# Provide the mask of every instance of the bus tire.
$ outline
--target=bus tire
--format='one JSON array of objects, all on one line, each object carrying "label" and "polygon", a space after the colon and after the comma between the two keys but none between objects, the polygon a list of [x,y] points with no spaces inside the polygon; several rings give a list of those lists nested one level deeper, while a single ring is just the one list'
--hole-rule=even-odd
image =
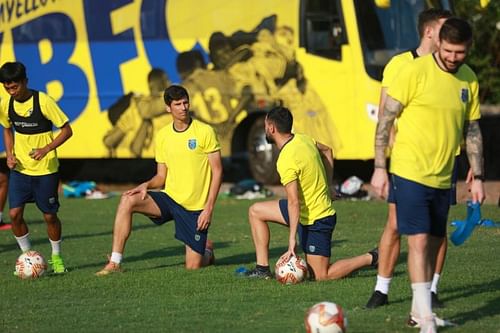
[{"label": "bus tire", "polygon": [[256,119],[255,121],[251,126],[248,135],[247,145],[249,169],[254,179],[258,182],[269,185],[277,184],[279,181],[279,176],[276,169],[276,162],[278,157],[279,151],[275,144],[269,144],[266,140],[264,125],[265,116],[263,116]]}]

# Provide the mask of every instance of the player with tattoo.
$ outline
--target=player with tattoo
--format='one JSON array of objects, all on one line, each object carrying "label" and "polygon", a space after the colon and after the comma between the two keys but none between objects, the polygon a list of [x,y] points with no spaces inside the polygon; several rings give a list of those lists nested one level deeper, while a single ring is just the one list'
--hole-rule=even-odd
[{"label": "player with tattoo", "polygon": [[[432,312],[430,288],[438,247],[446,233],[446,226],[450,202],[449,197],[455,154],[461,142],[461,134],[465,137],[467,155],[474,177],[471,186],[472,201],[483,203],[484,197],[482,146],[482,138],[478,122],[479,117],[478,84],[476,75],[464,62],[472,41],[472,29],[466,21],[456,18],[448,18],[440,30],[438,49],[435,53],[423,56],[406,65],[388,89],[384,111],[377,124],[375,143],[375,168],[371,183],[379,195],[386,195],[390,187],[395,198],[398,232],[408,237],[408,268],[413,295],[411,313],[419,321],[421,332],[436,332],[436,322]],[[389,137],[396,118],[398,118],[398,130],[391,153],[390,182],[386,167],[386,150],[389,144]]]},{"label": "player with tattoo", "polygon": [[[418,47],[396,55],[388,62],[384,69],[380,98],[379,113],[379,118],[383,114],[384,106],[388,88],[399,72],[407,64],[422,56],[432,53],[437,49],[439,41],[439,31],[444,21],[452,15],[450,11],[436,8],[430,8],[421,12],[418,17],[418,29],[420,37],[420,43]],[[377,278],[374,290],[369,300],[366,305],[366,308],[370,309],[389,304],[388,296],[393,274],[400,252],[400,236],[397,229],[395,202],[393,196],[387,197],[388,207],[387,221],[380,239],[379,246],[379,261]],[[447,250],[447,238],[444,237],[440,245],[436,261],[436,265],[432,281],[431,291],[432,307],[444,307],[443,303],[439,299],[437,293],[437,286],[440,279],[444,264]],[[456,204],[456,176],[452,181],[452,190],[450,194],[450,204]],[[408,324],[413,327],[416,322],[410,317]],[[458,175],[456,162],[455,162],[454,176]],[[395,133],[394,128],[390,134]],[[392,137],[389,142],[394,142]]]}]

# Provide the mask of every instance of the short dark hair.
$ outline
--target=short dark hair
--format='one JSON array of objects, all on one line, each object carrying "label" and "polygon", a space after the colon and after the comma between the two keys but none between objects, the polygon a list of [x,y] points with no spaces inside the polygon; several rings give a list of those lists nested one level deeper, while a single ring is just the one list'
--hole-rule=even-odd
[{"label": "short dark hair", "polygon": [[277,106],[270,110],[266,117],[266,119],[275,125],[279,133],[285,134],[286,133],[291,133],[292,128],[293,124],[293,116],[289,109],[285,107],[281,106]]},{"label": "short dark hair", "polygon": [[167,105],[169,105],[175,100],[179,100],[185,98],[189,101],[189,96],[187,90],[183,87],[179,85],[171,85],[165,89],[164,96],[164,100]]},{"label": "short dark hair", "polygon": [[440,41],[444,40],[450,43],[455,44],[459,44],[470,43],[473,37],[472,28],[468,22],[462,19],[453,17],[446,20],[440,30],[439,37]]},{"label": "short dark hair", "polygon": [[20,62],[6,62],[0,69],[0,82],[5,83],[16,82],[20,82],[27,79],[26,71],[26,67]]},{"label": "short dark hair", "polygon": [[432,24],[443,18],[450,18],[453,14],[448,10],[434,8],[430,8],[421,12],[418,17],[418,30],[420,38],[424,36],[425,28],[430,24]]}]

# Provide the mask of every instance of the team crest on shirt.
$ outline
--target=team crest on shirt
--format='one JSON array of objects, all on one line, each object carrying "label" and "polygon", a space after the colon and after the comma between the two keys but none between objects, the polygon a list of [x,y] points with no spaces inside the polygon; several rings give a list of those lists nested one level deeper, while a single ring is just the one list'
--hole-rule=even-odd
[{"label": "team crest on shirt", "polygon": [[461,98],[463,102],[468,102],[469,98],[468,97],[468,89],[465,89],[465,88],[461,90]]},{"label": "team crest on shirt", "polygon": [[188,147],[190,150],[194,150],[196,148],[197,144],[196,139],[189,139],[188,142]]}]

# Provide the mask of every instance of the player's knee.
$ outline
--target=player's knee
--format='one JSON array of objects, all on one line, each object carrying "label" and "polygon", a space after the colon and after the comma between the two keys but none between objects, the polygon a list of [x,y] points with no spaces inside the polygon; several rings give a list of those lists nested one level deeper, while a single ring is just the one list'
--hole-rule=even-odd
[{"label": "player's knee", "polygon": [[124,210],[132,210],[135,205],[136,205],[137,201],[137,195],[133,195],[133,196],[125,194],[122,194],[119,205],[119,208],[117,209]]},{"label": "player's knee", "polygon": [[189,270],[196,270],[201,268],[202,266],[202,262],[200,261],[192,260],[188,260],[190,261],[186,261],[185,266],[186,269]]},{"label": "player's knee", "polygon": [[258,205],[256,204],[252,204],[248,210],[248,217],[249,223],[251,223],[257,219],[258,219]]},{"label": "player's knee", "polygon": [[9,211],[9,216],[12,223],[15,224],[21,223],[22,221],[23,216],[22,215],[22,210],[16,209],[12,209],[10,210]]},{"label": "player's knee", "polygon": [[60,223],[58,218],[56,214],[44,214],[44,219],[47,224],[56,224]]}]

